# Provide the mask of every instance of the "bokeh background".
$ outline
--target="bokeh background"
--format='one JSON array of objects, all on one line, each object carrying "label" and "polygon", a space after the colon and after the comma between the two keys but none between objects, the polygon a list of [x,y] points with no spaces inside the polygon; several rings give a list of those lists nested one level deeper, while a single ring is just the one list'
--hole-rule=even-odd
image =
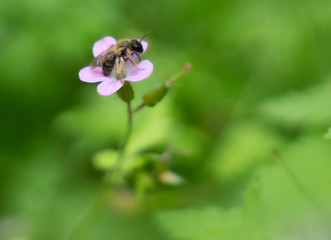
[{"label": "bokeh background", "polygon": [[[0,150],[0,240],[101,239],[140,240],[171,239],[216,240],[221,239],[330,239],[331,183],[331,134],[327,131],[331,124],[331,2],[324,0],[283,1],[269,0],[240,0],[236,1],[192,0],[131,1],[109,0],[18,0],[4,1],[0,2]],[[149,47],[143,58],[154,62],[154,71],[150,78],[132,85],[135,91],[134,106],[138,106],[145,93],[159,86],[190,62],[192,68],[176,81],[164,99],[153,108],[145,108],[134,115],[133,134],[127,150],[134,156],[124,182],[107,190],[99,203],[95,206],[110,156],[117,150],[126,130],[126,105],[115,94],[106,98],[97,94],[96,85],[79,82],[78,71],[89,63],[92,57],[91,49],[94,42],[107,35],[117,38],[140,37],[152,28],[152,32],[147,38]]]}]

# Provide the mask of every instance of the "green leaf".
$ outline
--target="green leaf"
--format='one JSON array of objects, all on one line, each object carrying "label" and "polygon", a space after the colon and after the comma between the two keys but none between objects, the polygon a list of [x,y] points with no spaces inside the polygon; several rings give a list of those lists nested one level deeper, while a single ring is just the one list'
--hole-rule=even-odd
[{"label": "green leaf", "polygon": [[256,213],[257,210],[259,205],[260,197],[261,190],[259,181],[258,180],[254,180],[250,185],[245,196],[244,203],[244,212],[245,212],[249,215],[256,215],[251,213]]},{"label": "green leaf", "polygon": [[136,177],[136,183],[135,187],[137,195],[139,199],[143,199],[147,191],[148,190],[154,187],[154,179],[148,174],[144,172],[140,172]]},{"label": "green leaf", "polygon": [[315,86],[302,91],[294,91],[287,93],[284,95],[267,101],[263,103],[259,106],[259,111],[261,115],[270,119],[278,123],[279,122],[286,125],[291,126],[303,125],[302,126],[312,125],[310,126],[329,124],[331,117],[330,104],[331,100],[330,83],[324,84],[319,85]]},{"label": "green leaf", "polygon": [[263,222],[263,228],[267,231],[277,232],[278,236],[274,239],[285,239],[285,235],[291,233],[292,237],[287,239],[302,239],[304,234],[306,239],[329,239],[319,236],[327,233],[329,226],[325,218],[331,211],[331,189],[329,183],[331,182],[330,167],[331,152],[330,143],[326,141],[319,136],[316,137],[310,136],[302,138],[298,141],[290,145],[287,150],[279,152],[282,160],[295,176],[301,187],[299,187],[287,170],[279,161],[273,165],[261,170],[260,185],[261,183],[261,199],[260,204]]},{"label": "green leaf", "polygon": [[109,102],[109,98],[100,98],[98,94],[83,98],[86,103],[81,107],[70,108],[58,115],[53,123],[53,129],[58,135],[69,136],[75,139],[73,143],[77,149],[81,149],[79,154],[81,154],[92,149],[95,153],[95,149],[100,149],[100,146],[109,146],[110,141],[114,143],[113,146],[118,146],[118,143],[122,140],[125,133],[127,125],[122,123],[127,122],[127,116],[126,109],[123,105],[123,101],[118,98],[115,98]]},{"label": "green leaf", "polygon": [[209,240],[230,239],[232,240],[241,239],[241,233],[242,221],[240,211],[236,209],[225,211],[218,207],[208,206],[200,209],[191,208],[179,210],[168,210],[160,212],[156,215],[156,220],[160,227],[169,238],[175,240],[189,239],[196,240]]},{"label": "green leaf", "polygon": [[330,139],[331,139],[331,128],[329,128],[328,131],[324,136],[325,138]]},{"label": "green leaf", "polygon": [[117,151],[112,149],[109,149],[102,151],[95,154],[92,159],[94,167],[100,170],[108,170],[114,167],[118,161],[119,155]]},{"label": "green leaf", "polygon": [[260,179],[254,179],[252,183],[250,185],[245,196],[243,204],[243,209],[242,209],[244,224],[243,229],[248,240],[249,239],[257,239],[258,235],[262,233],[259,230],[259,228],[261,220],[260,199],[261,191],[259,180]]},{"label": "green leaf", "polygon": [[135,116],[135,126],[137,126],[133,132],[128,144],[127,151],[128,153],[133,154],[144,149],[148,148],[152,148],[156,146],[163,145],[169,142],[170,134],[169,134],[172,130],[172,125],[175,125],[174,120],[170,117],[171,115],[170,111],[171,107],[170,103],[164,100],[160,105],[152,111],[148,111],[144,116],[140,115]]},{"label": "green leaf", "polygon": [[280,145],[281,142],[277,135],[269,129],[257,122],[245,122],[236,124],[229,128],[224,138],[215,152],[213,156],[214,161],[211,164],[212,171],[221,182],[232,180],[239,177],[252,170],[252,168],[256,167],[263,162],[269,161],[271,156],[272,149]]}]

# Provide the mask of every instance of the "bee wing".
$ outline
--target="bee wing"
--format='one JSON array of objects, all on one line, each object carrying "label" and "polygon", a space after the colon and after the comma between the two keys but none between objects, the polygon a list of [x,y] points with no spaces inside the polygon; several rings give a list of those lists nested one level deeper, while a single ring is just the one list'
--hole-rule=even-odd
[{"label": "bee wing", "polygon": [[101,53],[97,56],[93,58],[89,65],[93,68],[98,66],[102,66],[102,63],[106,60],[107,54],[108,51],[106,49],[105,51]]},{"label": "bee wing", "polygon": [[89,65],[93,68],[98,66],[102,66],[102,64],[108,60],[110,60],[115,59],[122,50],[122,48],[116,49],[116,51],[113,47],[110,48],[99,54],[99,55],[92,59],[92,60]]}]

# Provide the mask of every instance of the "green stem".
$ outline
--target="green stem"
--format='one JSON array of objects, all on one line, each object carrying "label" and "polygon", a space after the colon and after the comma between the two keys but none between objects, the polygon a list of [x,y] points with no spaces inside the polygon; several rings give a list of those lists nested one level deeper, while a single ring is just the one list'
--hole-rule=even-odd
[{"label": "green stem", "polygon": [[129,139],[132,131],[132,116],[133,112],[131,106],[131,102],[127,102],[127,106],[128,120],[127,131],[123,141],[122,145],[119,150],[120,160],[123,160],[128,142]]},{"label": "green stem", "polygon": [[128,101],[127,104],[127,112],[128,116],[127,125],[127,130],[123,140],[122,144],[119,149],[119,153],[118,160],[116,164],[113,169],[110,169],[106,174],[106,184],[111,184],[111,179],[121,179],[121,168],[125,158],[127,145],[132,132],[132,120],[133,112],[132,110],[130,101]]},{"label": "green stem", "polygon": [[132,110],[132,114],[138,111],[147,105],[144,104],[146,103],[143,103],[139,105],[139,106]]},{"label": "green stem", "polygon": [[[133,114],[141,109],[146,106],[144,102],[136,108],[132,110],[131,103],[132,98],[133,99],[134,95],[133,91],[129,83],[127,83],[117,92],[120,98],[127,103],[127,109],[128,117],[127,130],[122,144],[119,149],[119,155],[117,163],[112,170],[108,170],[105,175],[105,180],[102,185],[101,188],[96,196],[71,228],[64,236],[62,236],[61,240],[65,240],[78,239],[79,234],[94,216],[98,209],[102,206],[104,197],[112,182],[110,181],[111,177],[121,177],[121,168],[125,158],[126,150],[128,143],[130,137],[132,132],[132,118]],[[181,72],[166,82],[168,88],[181,74],[189,69],[191,65],[187,64]]]}]

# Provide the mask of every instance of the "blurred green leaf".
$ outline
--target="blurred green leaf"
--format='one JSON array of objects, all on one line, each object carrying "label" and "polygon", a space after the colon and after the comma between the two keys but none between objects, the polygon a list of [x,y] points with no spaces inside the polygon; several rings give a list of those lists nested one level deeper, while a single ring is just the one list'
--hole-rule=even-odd
[{"label": "blurred green leaf", "polygon": [[246,193],[244,201],[244,212],[248,214],[246,215],[255,215],[259,207],[260,203],[260,196],[261,192],[260,185],[257,179],[250,184],[250,185]]},{"label": "blurred green leaf", "polygon": [[244,225],[243,229],[245,232],[246,239],[263,239],[261,235],[259,235],[263,233],[262,232],[259,226],[261,226],[260,222],[262,221],[261,216],[260,198],[261,192],[260,183],[258,178],[255,178],[249,186],[243,201],[243,209],[242,209]]},{"label": "blurred green leaf", "polygon": [[150,109],[146,109],[145,114],[139,114],[135,115],[134,128],[132,136],[129,141],[128,150],[129,153],[135,153],[143,150],[147,148],[152,148],[157,146],[166,144],[169,140],[169,129],[171,129],[172,125],[175,124],[171,117],[170,112],[170,107],[168,101],[164,101],[156,108]]},{"label": "blurred green leaf", "polygon": [[294,91],[287,93],[283,95],[267,101],[263,103],[259,106],[259,111],[262,116],[266,117],[271,120],[276,122],[291,126],[312,126],[316,125],[317,126],[327,124],[329,124],[331,117],[330,105],[331,99],[331,87],[330,83],[325,83],[300,91]]},{"label": "blurred green leaf", "polygon": [[[90,91],[94,94],[85,98],[86,104],[80,107],[71,108],[61,113],[55,118],[53,126],[54,130],[58,135],[75,139],[72,144],[82,149],[89,147],[99,148],[103,146],[117,148],[124,135],[126,128],[125,120],[127,122],[127,111],[124,103],[120,99],[115,96],[103,97],[97,94],[94,88]],[[114,144],[110,146],[104,146],[110,142]]]},{"label": "blurred green leaf", "polygon": [[240,237],[242,233],[240,230],[242,226],[242,221],[240,211],[236,209],[225,211],[220,208],[211,206],[206,206],[202,208],[190,208],[179,210],[167,210],[157,213],[155,218],[159,226],[170,239],[177,240],[187,239],[198,240],[208,240],[231,239],[235,240],[238,239],[244,239]]},{"label": "blurred green leaf", "polygon": [[331,182],[330,167],[331,151],[329,143],[321,138],[312,136],[303,138],[297,142],[290,145],[285,151],[280,153],[283,160],[296,177],[304,189],[304,193],[295,183],[282,164],[267,167],[260,171],[261,175],[261,210],[263,222],[263,227],[270,236],[275,230],[281,236],[293,231],[298,237],[304,233],[308,239],[328,239],[320,236],[320,234],[325,235],[329,227],[325,217],[329,215],[331,211],[331,190],[328,184]]},{"label": "blurred green leaf", "polygon": [[118,151],[112,149],[108,149],[97,153],[93,156],[93,163],[94,167],[100,170],[109,170],[115,166],[118,161],[119,157],[119,155]]},{"label": "blurred green leaf", "polygon": [[139,199],[143,199],[144,198],[147,191],[148,190],[154,187],[155,183],[154,184],[154,179],[148,174],[144,172],[142,172],[137,175],[135,181],[136,179],[136,184],[135,186],[137,195]]},{"label": "blurred green leaf", "polygon": [[282,142],[276,134],[270,129],[269,129],[258,122],[244,122],[242,123],[232,125],[227,131],[226,135],[220,143],[212,157],[215,160],[211,163],[211,167],[216,177],[222,181],[229,180],[239,177],[243,174],[253,169],[261,163],[265,162],[270,160],[272,149],[282,144]]},{"label": "blurred green leaf", "polygon": [[330,127],[328,131],[324,136],[326,138],[331,139],[331,129]]}]

